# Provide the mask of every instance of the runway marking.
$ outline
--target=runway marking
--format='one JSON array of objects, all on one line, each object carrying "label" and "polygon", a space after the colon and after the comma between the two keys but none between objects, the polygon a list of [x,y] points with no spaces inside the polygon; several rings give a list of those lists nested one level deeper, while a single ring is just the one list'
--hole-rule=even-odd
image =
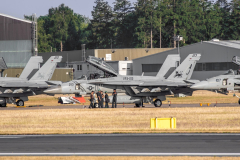
[{"label": "runway marking", "polygon": [[102,137],[109,136],[117,137],[132,136],[240,136],[240,133],[205,133],[157,133],[149,134],[139,133],[135,134],[129,133],[131,134],[75,134],[51,135],[0,135],[0,138],[13,138],[36,137],[79,137],[90,137],[94,136],[99,137],[104,136]]},{"label": "runway marking", "polygon": [[0,156],[240,156],[240,153],[0,153]]},{"label": "runway marking", "polygon": [[0,138],[5,139],[17,138],[21,138],[23,137],[15,136],[0,136]]}]

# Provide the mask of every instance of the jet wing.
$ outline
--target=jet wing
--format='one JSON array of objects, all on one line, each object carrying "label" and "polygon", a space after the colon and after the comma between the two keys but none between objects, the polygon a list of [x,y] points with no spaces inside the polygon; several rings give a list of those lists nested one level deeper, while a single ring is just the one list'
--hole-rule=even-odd
[{"label": "jet wing", "polygon": [[48,86],[49,85],[43,84],[39,84],[27,82],[28,83],[24,82],[4,82],[6,83],[2,83],[1,82],[0,87],[5,88],[47,88]]},{"label": "jet wing", "polygon": [[154,81],[150,82],[144,82],[144,83],[139,85],[139,86],[144,87],[178,87],[191,86],[191,84],[179,82],[175,82],[161,81]]},{"label": "jet wing", "polygon": [[18,93],[2,93],[1,92],[0,97],[5,97],[3,98],[8,97],[21,97],[32,96],[35,94],[31,91],[26,91],[28,92]]},{"label": "jet wing", "polygon": [[98,84],[109,85],[114,85],[119,86],[117,85],[124,86],[137,86],[141,84],[143,82],[137,81],[95,81],[93,82],[87,82],[90,84],[96,84],[94,85]]}]

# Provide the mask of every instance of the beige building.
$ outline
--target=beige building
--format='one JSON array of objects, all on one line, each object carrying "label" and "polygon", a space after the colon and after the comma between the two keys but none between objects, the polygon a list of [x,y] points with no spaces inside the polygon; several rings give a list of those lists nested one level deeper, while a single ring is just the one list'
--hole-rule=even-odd
[{"label": "beige building", "polygon": [[[99,58],[103,58],[107,61],[121,61],[126,60],[125,58],[126,56],[128,60],[132,60],[138,58],[154,54],[162,52],[173,49],[171,48],[132,48],[130,49],[96,49],[86,50],[86,52],[85,57],[92,56]],[[79,61],[83,61],[82,56],[82,51],[80,50],[76,50],[74,51],[52,52],[43,53],[39,53],[38,55],[43,57],[44,62],[51,56],[58,56],[56,55],[63,56],[63,58],[61,64],[59,64],[59,67],[66,67],[68,62]]]}]

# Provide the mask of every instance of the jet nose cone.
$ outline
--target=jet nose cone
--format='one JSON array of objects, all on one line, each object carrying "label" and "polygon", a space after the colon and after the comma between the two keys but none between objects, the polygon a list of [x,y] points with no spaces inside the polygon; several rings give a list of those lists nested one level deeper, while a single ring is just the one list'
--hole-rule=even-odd
[{"label": "jet nose cone", "polygon": [[47,89],[43,91],[44,93],[49,94],[61,94],[62,92],[62,88],[59,84],[58,86],[54,86]]},{"label": "jet nose cone", "polygon": [[200,89],[198,90],[203,89],[204,89],[208,86],[208,82],[206,81],[202,81],[200,82],[195,84],[190,87],[192,89]]}]

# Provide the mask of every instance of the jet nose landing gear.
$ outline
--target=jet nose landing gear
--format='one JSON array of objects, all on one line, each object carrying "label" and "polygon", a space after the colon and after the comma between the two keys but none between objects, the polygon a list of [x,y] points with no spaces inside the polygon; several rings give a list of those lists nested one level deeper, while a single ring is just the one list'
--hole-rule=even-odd
[{"label": "jet nose landing gear", "polygon": [[159,99],[156,99],[154,102],[154,106],[157,107],[161,107],[162,103],[163,102]]}]

